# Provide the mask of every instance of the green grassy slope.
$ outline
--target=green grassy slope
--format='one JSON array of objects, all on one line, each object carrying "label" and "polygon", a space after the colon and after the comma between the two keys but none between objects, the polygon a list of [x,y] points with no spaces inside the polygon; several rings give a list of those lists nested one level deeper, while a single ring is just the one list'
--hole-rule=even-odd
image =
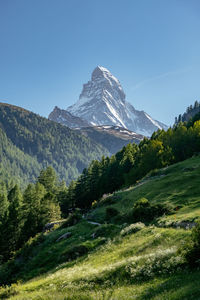
[{"label": "green grassy slope", "polygon": [[[187,230],[174,226],[184,221],[192,223],[200,217],[200,187],[199,183],[200,163],[200,155],[150,174],[134,186],[124,191],[120,191],[101,200],[97,207],[76,225],[66,228],[58,228],[52,232],[36,237],[28,243],[26,247],[18,255],[14,261],[0,268],[0,280],[11,278],[15,281],[19,280],[22,282],[0,290],[0,297],[11,299],[138,299],[178,299],[200,299],[199,277],[200,270],[192,271],[184,267],[184,262],[177,250],[191,234],[191,230]],[[131,231],[130,223],[135,223],[128,216],[135,202],[142,197],[146,198],[152,203],[163,203],[170,204],[175,211],[169,215],[163,216],[142,227],[136,232]],[[119,214],[106,222],[106,207],[111,207],[118,210]],[[67,239],[60,241],[55,241],[65,232],[71,232],[71,236]],[[102,223],[102,225],[93,224],[89,221]],[[124,230],[128,232],[124,236]]]}]

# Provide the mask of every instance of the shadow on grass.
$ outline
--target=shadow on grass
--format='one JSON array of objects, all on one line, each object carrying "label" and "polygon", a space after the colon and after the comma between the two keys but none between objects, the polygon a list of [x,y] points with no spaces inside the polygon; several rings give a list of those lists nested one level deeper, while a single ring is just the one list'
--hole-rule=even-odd
[{"label": "shadow on grass", "polygon": [[167,280],[163,279],[163,282],[153,286],[149,288],[136,298],[136,300],[148,300],[152,299],[181,300],[195,300],[200,299],[200,289],[199,285],[200,271],[189,272],[185,271],[185,272],[180,273],[167,278]]}]

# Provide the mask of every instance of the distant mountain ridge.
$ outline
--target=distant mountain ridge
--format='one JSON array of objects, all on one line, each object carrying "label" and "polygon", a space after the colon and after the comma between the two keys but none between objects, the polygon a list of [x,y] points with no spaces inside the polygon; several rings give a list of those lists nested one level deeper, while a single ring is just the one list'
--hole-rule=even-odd
[{"label": "distant mountain ridge", "polygon": [[71,129],[75,130],[79,133],[90,138],[94,141],[101,145],[108,150],[110,155],[114,154],[129,143],[133,143],[139,144],[144,137],[143,135],[134,132],[122,127],[117,126],[107,125],[95,126],[90,124],[86,121],[79,117],[76,117],[67,111],[61,109],[56,106],[49,116],[49,119],[53,121],[61,124],[71,128]]},{"label": "distant mountain ridge", "polygon": [[1,138],[0,153],[0,180],[4,178],[20,177],[21,183],[27,183],[34,180],[35,177],[39,175],[40,170],[50,165],[56,170],[59,177],[68,183],[79,176],[83,169],[88,166],[91,161],[95,159],[100,159],[104,155],[106,156],[110,154],[104,147],[88,137],[84,136],[73,130],[67,127],[49,120],[22,108],[4,103],[0,103],[0,134]]},{"label": "distant mountain ridge", "polygon": [[73,128],[86,127],[90,126],[90,125],[87,121],[73,115],[69,112],[65,110],[61,109],[56,106],[55,106],[54,110],[49,114],[49,120],[55,121],[61,124],[73,129]]},{"label": "distant mountain ridge", "polygon": [[[167,129],[167,125],[155,120],[145,112],[136,110],[130,103],[125,100],[126,97],[122,87],[118,79],[112,75],[110,71],[103,67],[97,66],[92,73],[91,80],[87,83],[83,85],[83,88],[78,101],[73,105],[67,108],[67,112],[86,121],[90,124],[95,126],[102,125],[120,126],[143,135],[149,136],[158,129]],[[61,117],[57,116],[53,121],[61,122]],[[51,113],[49,117],[51,118]]]}]

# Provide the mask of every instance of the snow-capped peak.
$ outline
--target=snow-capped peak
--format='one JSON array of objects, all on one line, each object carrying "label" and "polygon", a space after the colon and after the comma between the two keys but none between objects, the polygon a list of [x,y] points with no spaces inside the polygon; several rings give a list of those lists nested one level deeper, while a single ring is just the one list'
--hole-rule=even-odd
[{"label": "snow-capped peak", "polygon": [[85,120],[93,125],[110,125],[119,126],[142,134],[151,135],[155,130],[165,127],[159,122],[154,120],[147,114],[143,111],[137,111],[129,102],[125,101],[125,94],[119,80],[106,68],[101,66],[97,66],[92,73],[90,81],[84,85],[78,101],[67,109],[70,113]]}]

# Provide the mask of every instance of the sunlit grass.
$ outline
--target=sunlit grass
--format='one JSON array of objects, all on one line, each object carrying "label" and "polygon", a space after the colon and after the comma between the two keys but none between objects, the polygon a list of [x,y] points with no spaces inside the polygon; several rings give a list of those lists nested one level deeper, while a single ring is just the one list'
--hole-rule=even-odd
[{"label": "sunlit grass", "polygon": [[[129,224],[118,223],[111,219],[108,225],[98,226],[90,224],[85,220],[72,227],[61,229],[59,228],[53,232],[46,235],[44,241],[31,250],[17,278],[21,283],[0,290],[0,298],[9,299],[101,299],[126,299],[146,300],[151,299],[158,300],[162,299],[170,300],[189,299],[196,300],[200,299],[199,277],[200,271],[196,270],[192,272],[185,268],[184,263],[178,255],[177,250],[191,234],[191,230],[173,228],[173,224],[182,221],[194,222],[200,215],[200,186],[199,182],[200,164],[200,157],[195,157],[188,160],[157,171],[156,176],[147,176],[136,185],[125,190],[116,192],[116,199],[113,203],[106,202],[90,212],[88,218],[103,224],[107,222],[105,219],[106,207],[115,207],[121,216],[125,216],[132,209],[135,202],[144,196],[152,203],[164,203],[172,205],[174,210],[172,214],[161,217],[152,223],[142,227],[135,233],[131,232]],[[75,259],[69,259],[66,254],[68,250],[77,245],[83,245],[88,249],[87,253],[80,255]],[[57,238],[69,230],[72,234],[70,238],[61,242],[56,242]],[[119,234],[127,227],[127,235]],[[93,238],[94,232],[99,232],[102,234]],[[169,227],[164,228],[168,223]],[[159,221],[161,225],[158,227]]]}]

